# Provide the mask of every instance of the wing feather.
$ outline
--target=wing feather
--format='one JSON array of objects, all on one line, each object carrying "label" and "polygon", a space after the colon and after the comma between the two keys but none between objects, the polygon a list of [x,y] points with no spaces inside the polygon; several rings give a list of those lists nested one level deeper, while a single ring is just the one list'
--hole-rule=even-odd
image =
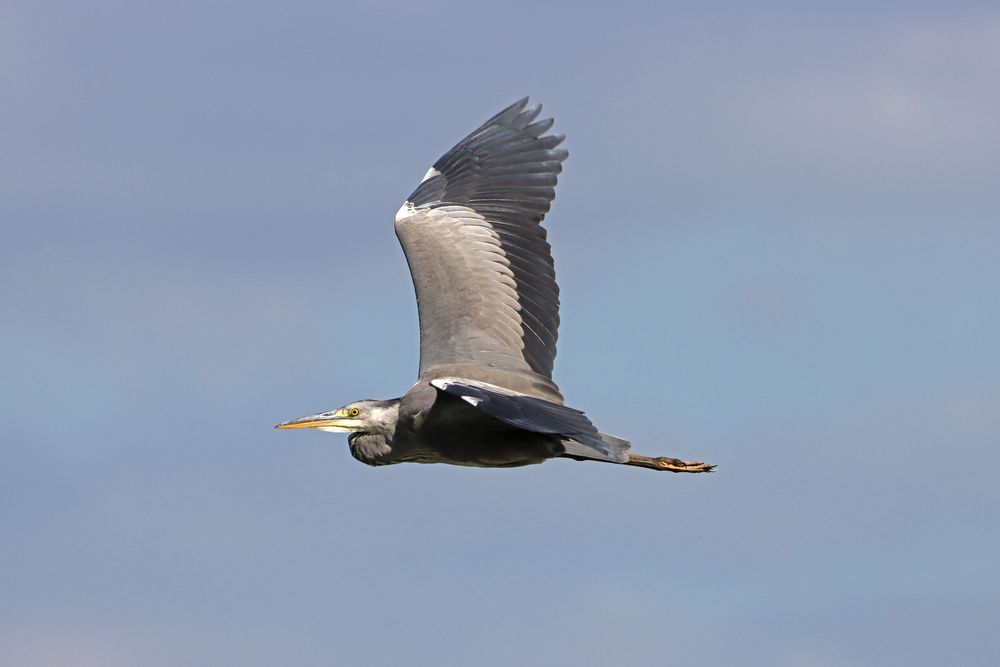
[{"label": "wing feather", "polygon": [[426,379],[454,374],[561,402],[562,398],[551,376],[558,334],[559,293],[546,231],[540,224],[551,204],[566,151],[558,147],[564,137],[546,133],[553,127],[552,118],[536,121],[541,105],[528,107],[526,97],[493,116],[437,160],[396,216],[395,229],[410,267],[418,303],[421,337],[420,377]]}]

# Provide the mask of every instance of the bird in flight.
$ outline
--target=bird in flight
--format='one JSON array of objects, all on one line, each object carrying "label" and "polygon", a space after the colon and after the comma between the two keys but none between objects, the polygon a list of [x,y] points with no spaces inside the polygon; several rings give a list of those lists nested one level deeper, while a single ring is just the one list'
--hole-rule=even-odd
[{"label": "bird in flight", "polygon": [[631,453],[629,441],[599,432],[584,412],[567,406],[551,376],[556,353],[559,295],[546,231],[540,224],[554,198],[557,179],[568,153],[559,146],[565,137],[549,133],[553,119],[535,121],[541,109],[524,98],[493,116],[434,163],[395,216],[395,229],[408,263],[416,293],[420,334],[419,379],[400,399],[356,401],[338,409],[283,422],[276,429],[310,428],[347,434],[351,454],[361,462],[375,466],[411,462],[487,467],[518,467],[557,458],[614,463],[672,472],[710,472],[715,466],[705,463]]}]

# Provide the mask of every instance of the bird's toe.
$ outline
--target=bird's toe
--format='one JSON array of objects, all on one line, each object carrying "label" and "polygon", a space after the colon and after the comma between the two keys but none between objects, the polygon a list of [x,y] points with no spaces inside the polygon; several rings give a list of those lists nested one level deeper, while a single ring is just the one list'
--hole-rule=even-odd
[{"label": "bird's toe", "polygon": [[687,472],[691,473],[704,472],[713,472],[717,465],[694,461],[685,461],[668,457],[657,457],[656,462],[657,466],[661,469],[676,472]]}]

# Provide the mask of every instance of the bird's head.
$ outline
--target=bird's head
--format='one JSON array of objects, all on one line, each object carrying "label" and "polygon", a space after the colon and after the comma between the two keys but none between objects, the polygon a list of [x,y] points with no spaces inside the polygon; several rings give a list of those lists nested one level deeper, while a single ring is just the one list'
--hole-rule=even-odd
[{"label": "bird's head", "polygon": [[399,398],[390,401],[370,400],[357,401],[335,410],[302,417],[278,424],[275,428],[283,429],[304,428],[314,428],[322,431],[355,433],[364,432],[391,436],[394,430],[398,412]]}]

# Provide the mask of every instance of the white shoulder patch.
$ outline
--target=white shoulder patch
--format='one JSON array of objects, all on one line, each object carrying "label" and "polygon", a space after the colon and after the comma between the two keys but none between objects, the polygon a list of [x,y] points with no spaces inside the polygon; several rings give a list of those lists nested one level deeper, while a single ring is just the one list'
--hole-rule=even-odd
[{"label": "white shoulder patch", "polygon": [[430,167],[420,182],[422,183],[436,176],[440,175],[440,172],[433,167]]},{"label": "white shoulder patch", "polygon": [[397,212],[395,216],[395,221],[399,222],[416,214],[416,208],[412,202],[406,201]]},{"label": "white shoulder patch", "polygon": [[[453,384],[457,384],[460,386],[464,384],[468,385],[473,383],[470,381],[453,378],[439,378],[430,381],[431,385],[443,391]],[[471,405],[476,406],[484,400],[482,398],[471,396],[461,395],[460,398]]]},{"label": "white shoulder patch", "polygon": [[[467,386],[485,390],[494,393],[509,396],[524,396],[526,395],[497,385],[484,382],[462,378],[449,377],[437,378],[430,381],[430,385],[445,391],[450,385]],[[464,395],[462,398],[468,400]]]}]

